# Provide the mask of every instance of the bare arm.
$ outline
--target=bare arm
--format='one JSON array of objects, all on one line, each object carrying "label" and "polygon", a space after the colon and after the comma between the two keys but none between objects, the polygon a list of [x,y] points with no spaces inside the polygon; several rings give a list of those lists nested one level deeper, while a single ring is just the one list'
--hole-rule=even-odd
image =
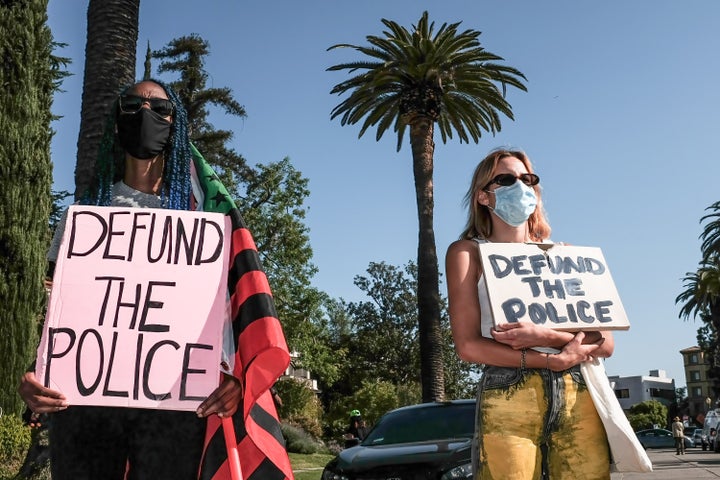
[{"label": "bare arm", "polygon": [[[574,332],[554,330],[546,327],[538,326],[531,322],[503,323],[492,331],[493,338],[497,341],[508,345],[515,349],[529,348],[539,346],[561,349],[576,336]],[[592,356],[601,357],[610,357],[614,351],[614,341],[611,331],[586,331],[582,344],[601,344]]]}]

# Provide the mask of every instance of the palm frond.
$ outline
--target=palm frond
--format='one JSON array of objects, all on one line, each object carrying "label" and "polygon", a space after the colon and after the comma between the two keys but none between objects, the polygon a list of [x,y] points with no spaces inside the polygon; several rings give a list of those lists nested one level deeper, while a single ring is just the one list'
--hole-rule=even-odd
[{"label": "palm frond", "polygon": [[714,212],[705,215],[700,219],[701,223],[710,220],[710,222],[706,224],[700,237],[702,240],[701,249],[703,254],[703,258],[708,259],[711,257],[720,255],[720,201],[717,201],[705,209],[710,210]]},{"label": "palm frond", "polygon": [[[506,88],[513,87],[526,92],[525,77],[518,69],[500,63],[503,58],[485,50],[479,42],[480,31],[470,29],[459,31],[461,22],[443,23],[437,31],[426,10],[410,30],[391,20],[381,19],[385,28],[380,36],[366,35],[367,46],[342,43],[334,45],[328,49],[351,48],[365,58],[328,67],[327,71],[346,71],[353,76],[335,85],[331,90],[331,94],[348,95],[331,111],[331,119],[339,117],[343,125],[361,123],[359,137],[370,128],[375,126],[377,141],[394,121],[394,128],[398,135],[398,150],[401,145],[407,122],[425,115],[438,123],[441,138],[444,143],[456,133],[460,142],[479,141],[483,132],[497,133],[501,128],[500,114],[513,119],[512,108],[505,98]],[[401,110],[411,108],[410,112]]]},{"label": "palm frond", "polygon": [[683,286],[684,290],[676,297],[675,303],[683,303],[679,316],[685,319],[701,315],[711,315],[712,311],[720,305],[720,261],[716,258],[711,261],[702,261],[696,272],[688,272],[683,279]]}]

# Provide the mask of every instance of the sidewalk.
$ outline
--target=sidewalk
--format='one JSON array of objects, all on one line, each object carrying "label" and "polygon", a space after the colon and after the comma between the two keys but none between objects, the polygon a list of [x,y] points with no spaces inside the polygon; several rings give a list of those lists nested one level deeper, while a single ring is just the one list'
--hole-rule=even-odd
[{"label": "sidewalk", "polygon": [[675,455],[675,449],[651,449],[647,451],[649,457],[653,464],[653,473],[615,473],[611,475],[612,480],[683,480],[720,479],[720,453],[709,451],[704,451],[700,448],[688,448],[685,455]]}]

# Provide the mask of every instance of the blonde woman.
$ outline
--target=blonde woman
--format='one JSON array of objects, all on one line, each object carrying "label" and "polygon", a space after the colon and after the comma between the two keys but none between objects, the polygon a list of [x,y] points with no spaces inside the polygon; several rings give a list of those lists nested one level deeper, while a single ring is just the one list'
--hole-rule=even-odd
[{"label": "blonde woman", "polygon": [[531,480],[539,479],[610,480],[610,456],[605,431],[583,380],[579,365],[596,357],[608,357],[613,354],[614,342],[610,332],[562,332],[528,322],[502,324],[494,328],[479,253],[479,245],[485,242],[548,242],[551,230],[543,211],[539,180],[525,152],[501,149],[493,151],[476,167],[466,199],[469,209],[468,223],[460,239],[450,245],[446,257],[446,269],[451,327],[456,350],[462,360],[483,365],[483,373],[478,393],[478,411],[473,457],[475,478],[483,480]]}]

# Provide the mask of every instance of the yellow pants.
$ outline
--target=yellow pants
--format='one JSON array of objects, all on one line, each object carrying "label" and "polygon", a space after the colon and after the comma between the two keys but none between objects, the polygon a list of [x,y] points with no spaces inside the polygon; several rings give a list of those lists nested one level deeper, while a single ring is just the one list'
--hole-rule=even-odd
[{"label": "yellow pants", "polygon": [[554,372],[542,369],[522,371],[513,368],[487,367],[484,372],[478,396],[478,410],[474,451],[474,471],[476,480],[610,480],[609,447],[604,429],[578,368],[563,372]]}]

